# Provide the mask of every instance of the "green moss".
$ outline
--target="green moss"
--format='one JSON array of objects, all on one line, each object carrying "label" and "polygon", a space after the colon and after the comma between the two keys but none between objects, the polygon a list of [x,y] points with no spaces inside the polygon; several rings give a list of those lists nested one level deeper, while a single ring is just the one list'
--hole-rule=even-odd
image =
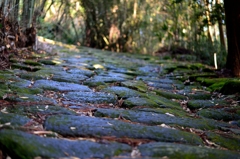
[{"label": "green moss", "polygon": [[[236,114],[228,112],[224,110],[212,109],[203,109],[199,111],[198,110],[198,115],[208,118],[214,119],[216,120],[220,120],[227,121],[236,120],[240,119],[240,116]],[[232,111],[234,111],[233,108]]]},{"label": "green moss", "polygon": [[224,81],[220,81],[222,82],[218,82],[213,84],[208,87],[210,90],[211,91],[220,91],[222,87],[223,87],[226,82]]},{"label": "green moss", "polygon": [[31,79],[37,80],[42,79],[46,79],[46,78],[51,76],[54,75],[54,70],[48,68],[44,68],[35,72],[29,72],[21,74],[20,77],[28,80],[33,80]]},{"label": "green moss", "polygon": [[15,86],[11,86],[11,90],[14,92],[16,92],[20,94],[22,93],[23,94],[29,94],[33,95],[38,94],[43,92],[43,90],[38,88],[24,88]]},{"label": "green moss", "polygon": [[39,60],[40,63],[47,65],[57,65],[55,64],[57,63],[52,60],[46,60],[42,59],[44,60]]},{"label": "green moss", "polygon": [[196,78],[196,82],[197,81],[206,86],[210,86],[217,83],[225,83],[234,79],[230,78],[212,78],[208,76],[202,77],[203,76]]},{"label": "green moss", "polygon": [[179,94],[175,94],[170,92],[159,90],[154,90],[154,93],[155,91],[157,95],[170,99],[179,99],[183,100],[186,99],[186,96],[181,95]]},{"label": "green moss", "polygon": [[208,100],[190,100],[188,103],[188,108],[192,110],[202,108],[208,108],[218,105],[224,106],[228,106],[230,104],[223,100],[210,100],[212,101]]},{"label": "green moss", "polygon": [[204,82],[201,80],[206,79],[216,78],[218,76],[214,73],[208,73],[205,72],[201,73],[191,74],[189,77],[190,80],[193,81]]},{"label": "green moss", "polygon": [[234,150],[239,151],[240,149],[240,140],[239,136],[231,135],[231,136],[226,134],[222,135],[209,132],[207,134],[207,138],[211,141],[221,146],[229,149],[230,150]]},{"label": "green moss", "polygon": [[164,72],[169,73],[173,72],[177,67],[178,66],[173,66],[169,67],[166,67],[164,68]]},{"label": "green moss", "polygon": [[229,81],[224,84],[220,91],[221,93],[227,95],[231,94],[240,93],[240,81],[234,80],[236,81]]},{"label": "green moss", "polygon": [[[118,149],[114,151],[114,155],[117,156],[118,156],[124,152],[120,149]],[[104,156],[109,158],[111,156]]]},{"label": "green moss", "polygon": [[36,67],[32,66],[31,67],[23,64],[13,64],[11,65],[12,69],[19,69],[28,71],[33,72],[37,71],[41,69],[40,67]]},{"label": "green moss", "polygon": [[23,63],[27,65],[36,66],[41,66],[41,63],[39,63],[35,61],[29,60],[25,60]]},{"label": "green moss", "polygon": [[140,106],[153,107],[158,107],[159,105],[155,102],[150,99],[146,98],[145,98],[131,97],[133,98],[129,98],[125,100],[124,101],[122,106],[124,107],[131,108],[136,106]]},{"label": "green moss", "polygon": [[217,159],[234,158],[238,158],[239,154],[236,152],[215,149],[203,147],[188,145],[187,145],[172,143],[157,142],[155,143],[144,144],[138,147],[143,157],[144,156],[160,158],[163,158],[167,156],[168,158],[175,159],[181,158],[188,159]]},{"label": "green moss", "polygon": [[94,87],[105,88],[103,87],[107,86],[107,84],[101,81],[86,81],[85,80],[84,85],[86,85],[90,87]]},{"label": "green moss", "polygon": [[236,111],[236,114],[240,115],[240,109]]},{"label": "green moss", "polygon": [[172,59],[170,55],[167,55],[163,57],[164,60],[168,60]]},{"label": "green moss", "polygon": [[190,93],[186,95],[189,99],[200,100],[211,100],[212,93],[211,95],[210,91],[209,93],[202,92],[198,92],[196,93]]},{"label": "green moss", "polygon": [[189,68],[177,68],[172,72],[177,73],[189,73],[190,72]]},{"label": "green moss", "polygon": [[[175,116],[181,117],[185,117],[189,114],[183,110],[179,110],[168,108],[153,108],[155,109],[151,108],[142,108],[140,109],[136,109],[139,111],[151,112],[163,114],[168,113],[173,114]],[[133,109],[135,110],[134,107]]]},{"label": "green moss", "polygon": [[40,151],[44,150],[46,154],[50,154],[54,153],[54,154],[58,153],[58,150],[52,147],[48,147],[46,150],[46,146],[43,144],[39,144],[39,141],[34,141],[35,137],[36,136],[28,136],[28,140],[33,142],[26,142],[26,138],[22,135],[18,135],[17,131],[9,130],[3,130],[0,137],[0,143],[5,151],[11,156],[11,158],[31,159],[32,159],[42,153]]},{"label": "green moss", "polygon": [[182,110],[182,106],[181,108],[179,103],[178,103],[163,97],[150,93],[146,93],[145,96],[146,97],[152,101],[158,104],[158,107],[171,108],[177,109],[178,110]]},{"label": "green moss", "polygon": [[146,84],[144,82],[140,81],[125,81],[127,82],[122,82],[121,84],[126,87],[127,87],[143,92],[147,92],[148,88]]}]

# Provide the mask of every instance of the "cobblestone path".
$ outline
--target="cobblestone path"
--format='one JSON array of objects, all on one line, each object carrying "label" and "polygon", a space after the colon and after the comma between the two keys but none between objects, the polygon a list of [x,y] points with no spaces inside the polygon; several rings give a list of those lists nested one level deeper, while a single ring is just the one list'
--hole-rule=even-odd
[{"label": "cobblestone path", "polygon": [[56,46],[50,54],[33,54],[25,60],[12,59],[12,70],[0,71],[0,158],[8,157],[29,159],[50,158],[133,158],[192,158],[231,159],[240,158],[240,108],[238,103],[239,97],[235,95],[226,95],[209,91],[215,82],[205,86],[203,81],[215,79],[216,73],[210,68],[201,64],[162,60],[158,57],[143,55],[115,53],[86,48],[76,48],[68,46]]}]

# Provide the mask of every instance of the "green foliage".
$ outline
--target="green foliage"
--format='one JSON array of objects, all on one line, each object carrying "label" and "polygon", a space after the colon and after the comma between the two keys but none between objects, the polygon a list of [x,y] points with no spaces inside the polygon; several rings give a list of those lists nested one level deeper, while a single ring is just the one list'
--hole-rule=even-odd
[{"label": "green foliage", "polygon": [[220,42],[216,41],[212,43],[207,39],[205,38],[202,39],[196,42],[190,42],[188,46],[189,49],[193,50],[198,59],[197,60],[208,65],[214,66],[214,53],[217,53],[217,63],[219,68],[223,68],[225,66],[227,54],[226,50],[222,48]]}]

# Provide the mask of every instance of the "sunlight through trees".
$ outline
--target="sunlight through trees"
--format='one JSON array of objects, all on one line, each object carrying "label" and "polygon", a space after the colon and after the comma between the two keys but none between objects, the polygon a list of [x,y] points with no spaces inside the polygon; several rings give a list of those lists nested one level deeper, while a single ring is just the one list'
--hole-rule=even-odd
[{"label": "sunlight through trees", "polygon": [[[213,66],[214,62],[214,52],[220,69],[225,66],[227,58],[226,50],[227,38],[225,23],[225,17],[224,4],[222,0],[164,0],[160,1],[154,0],[112,0],[108,1],[98,0],[90,0],[86,1],[82,0],[0,0],[1,10],[2,13],[1,24],[2,33],[6,32],[7,26],[6,20],[17,25],[19,31],[17,32],[19,39],[16,37],[13,26],[9,27],[12,33],[11,36],[15,38],[15,45],[21,46],[26,46],[30,44],[29,38],[33,40],[35,36],[31,35],[36,28],[38,31],[38,35],[55,40],[73,44],[114,51],[121,52],[130,52],[146,54],[153,54],[162,50],[175,52],[179,50],[187,49],[196,56],[197,60]],[[3,34],[1,45],[6,46],[4,38],[5,34]]]}]

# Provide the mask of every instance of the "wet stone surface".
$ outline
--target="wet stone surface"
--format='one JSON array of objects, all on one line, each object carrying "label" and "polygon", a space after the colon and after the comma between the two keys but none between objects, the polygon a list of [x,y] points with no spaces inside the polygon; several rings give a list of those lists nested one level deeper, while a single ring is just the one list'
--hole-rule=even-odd
[{"label": "wet stone surface", "polygon": [[[211,67],[195,63],[165,61],[153,56],[122,53],[116,53],[81,47],[79,48],[64,45],[60,46],[56,45],[58,55],[45,54],[43,58],[39,58],[35,61],[26,59],[22,64],[13,59],[14,66],[19,66],[12,70],[0,71],[0,158],[51,158],[162,158],[219,158],[240,158],[240,113],[239,98],[237,94],[233,94],[229,91],[211,92],[211,90],[226,90],[225,79],[219,80]],[[239,83],[235,82],[234,86]]]}]

